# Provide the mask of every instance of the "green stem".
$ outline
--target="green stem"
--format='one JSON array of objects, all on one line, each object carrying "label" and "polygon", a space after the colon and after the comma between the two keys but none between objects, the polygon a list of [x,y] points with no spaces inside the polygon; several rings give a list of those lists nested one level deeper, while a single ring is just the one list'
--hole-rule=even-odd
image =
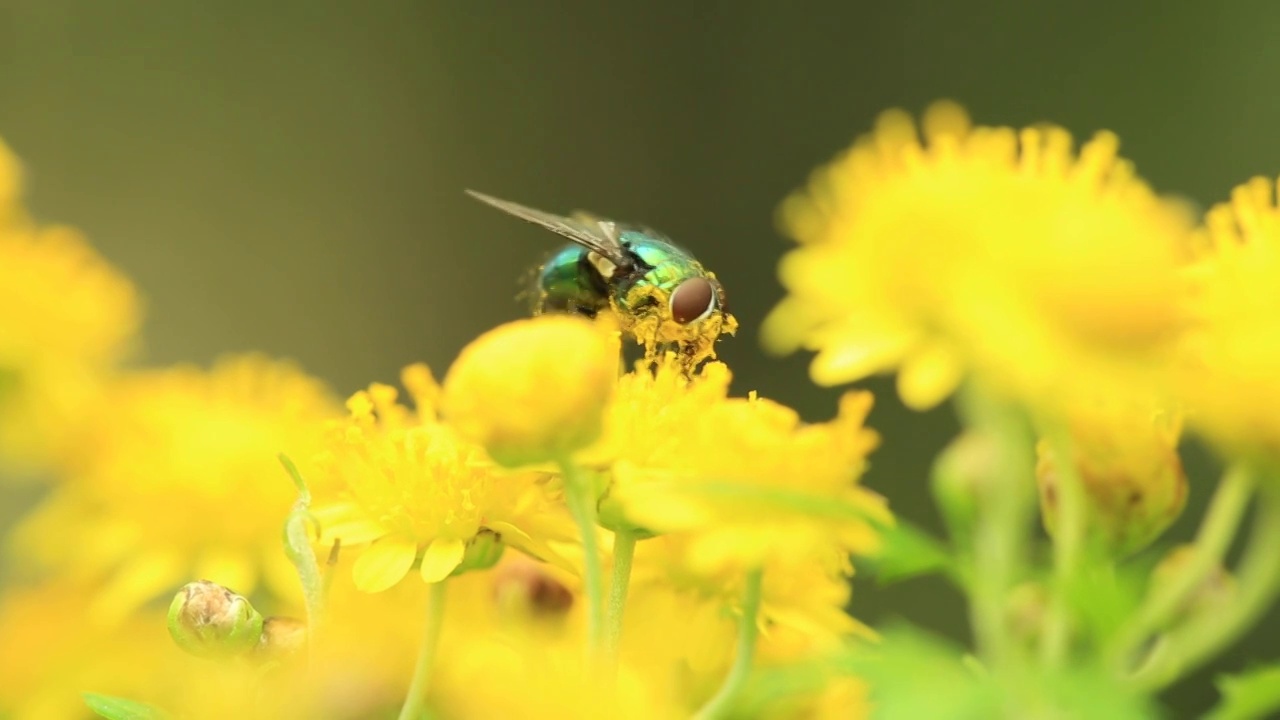
[{"label": "green stem", "polygon": [[399,716],[399,720],[419,720],[425,715],[427,708],[426,703],[430,682],[430,678],[443,625],[447,581],[429,584],[429,592],[426,624],[409,690]]},{"label": "green stem", "polygon": [[1237,574],[1237,592],[1234,599],[1213,611],[1194,616],[1182,627],[1169,633],[1157,654],[1132,676],[1133,683],[1145,690],[1156,690],[1164,687],[1198,667],[1234,642],[1260,618],[1273,603],[1280,592],[1280,488],[1266,487],[1262,495],[1247,548]]},{"label": "green stem", "polygon": [[583,579],[588,608],[588,659],[593,667],[598,667],[595,661],[599,658],[603,645],[603,602],[601,558],[597,538],[596,505],[595,494],[589,481],[571,460],[566,459],[559,461],[564,477],[566,501],[580,533],[583,550]]},{"label": "green stem", "polygon": [[607,610],[607,623],[605,641],[606,651],[611,662],[616,662],[620,642],[625,604],[627,599],[633,558],[637,539],[634,532],[620,530],[615,533],[612,573]]},{"label": "green stem", "polygon": [[1166,626],[1216,567],[1220,566],[1226,553],[1235,537],[1255,484],[1252,470],[1241,462],[1229,468],[1219,484],[1191,548],[1190,556],[1174,577],[1154,590],[1146,599],[1127,626],[1121,629],[1109,650],[1110,661],[1121,672],[1127,672],[1136,652],[1154,634]]},{"label": "green stem", "polygon": [[298,489],[298,496],[286,520],[284,535],[284,548],[287,556],[296,569],[302,589],[307,619],[308,639],[308,655],[312,655],[323,628],[327,584],[311,545],[311,535],[308,528],[311,496],[308,486],[296,466],[287,455],[279,454],[278,458]]},{"label": "green stem", "polygon": [[1050,433],[1050,441],[1055,460],[1056,480],[1055,489],[1057,504],[1053,538],[1054,578],[1054,593],[1046,615],[1041,647],[1041,660],[1048,665],[1053,666],[1062,662],[1068,650],[1071,626],[1071,611],[1070,594],[1079,572],[1086,533],[1086,499],[1082,479],[1078,471],[1072,442],[1066,434],[1056,430]]},{"label": "green stem", "polygon": [[1025,419],[1016,409],[985,396],[978,388],[967,386],[959,404],[962,418],[970,430],[989,433],[999,444],[998,454],[985,485],[976,489],[978,514],[972,536],[972,588],[970,594],[970,614],[979,654],[989,667],[1016,668],[1015,645],[1011,641],[1006,615],[1006,598],[1022,571],[1030,516],[1034,508],[1034,495],[1030,469],[1034,464],[1031,435]]},{"label": "green stem", "polygon": [[738,694],[745,685],[753,664],[758,632],[758,619],[762,596],[762,569],[754,569],[747,574],[743,602],[742,615],[740,619],[737,649],[734,663],[724,682],[716,693],[694,716],[694,720],[718,720],[727,716]]}]

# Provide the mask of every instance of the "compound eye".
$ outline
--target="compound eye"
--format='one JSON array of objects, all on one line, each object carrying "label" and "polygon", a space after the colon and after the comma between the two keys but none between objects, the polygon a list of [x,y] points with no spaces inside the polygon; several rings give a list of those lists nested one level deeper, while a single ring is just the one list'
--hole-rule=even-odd
[{"label": "compound eye", "polygon": [[673,319],[679,324],[688,324],[705,318],[711,314],[716,307],[717,301],[715,289],[711,281],[703,277],[694,277],[686,280],[679,284],[672,293],[670,299],[670,307]]}]

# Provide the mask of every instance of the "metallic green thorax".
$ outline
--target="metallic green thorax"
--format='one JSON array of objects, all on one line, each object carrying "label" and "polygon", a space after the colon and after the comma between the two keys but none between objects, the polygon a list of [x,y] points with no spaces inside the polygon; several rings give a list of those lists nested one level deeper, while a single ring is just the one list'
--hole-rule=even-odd
[{"label": "metallic green thorax", "polygon": [[[620,239],[634,267],[620,267],[577,244],[567,245],[554,254],[542,267],[538,279],[540,296],[537,312],[565,311],[594,316],[611,304],[621,312],[634,313],[644,308],[629,306],[628,297],[636,285],[648,285],[659,289],[668,295],[685,279],[707,275],[701,264],[685,251],[669,242],[637,230],[628,230],[620,233]],[[651,302],[651,296],[643,296]]]}]

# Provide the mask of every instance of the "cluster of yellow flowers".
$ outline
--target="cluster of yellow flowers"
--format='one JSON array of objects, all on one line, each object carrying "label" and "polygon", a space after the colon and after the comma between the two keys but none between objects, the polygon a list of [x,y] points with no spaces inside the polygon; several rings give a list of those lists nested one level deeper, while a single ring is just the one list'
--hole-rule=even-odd
[{"label": "cluster of yellow flowers", "polygon": [[[847,612],[853,558],[887,558],[901,534],[885,500],[859,483],[879,437],[864,425],[873,401],[864,390],[844,393],[834,420],[805,424],[792,409],[755,395],[731,396],[729,367],[712,359],[694,371],[672,354],[621,367],[619,333],[608,317],[543,316],[502,325],[471,343],[439,382],[424,364],[406,366],[398,388],[377,382],[341,401],[291,362],[246,354],[207,367],[127,367],[142,316],[137,291],[71,230],[40,226],[22,210],[19,164],[0,144],[0,479],[44,480],[37,504],[6,534],[0,592],[0,716],[25,719],[84,715],[83,692],[105,717],[129,717],[117,697],[147,702],[180,717],[421,717],[850,718],[899,708],[859,650],[881,640]],[[1118,139],[1102,132],[1076,150],[1065,129],[976,127],[956,104],[937,103],[916,123],[894,110],[781,207],[781,225],[800,243],[780,265],[787,296],[764,323],[765,344],[775,352],[814,349],[813,380],[830,386],[895,371],[902,401],[926,410],[957,394],[966,434],[940,457],[934,485],[953,534],[956,575],[971,600],[978,661],[1012,694],[999,706],[1015,715],[1044,701],[1027,695],[1028,638],[1046,669],[1097,656],[1129,692],[1159,688],[1232,642],[1280,593],[1280,489],[1271,471],[1280,455],[1280,322],[1280,213],[1271,181],[1251,180],[1201,221],[1181,202],[1155,194],[1117,154]],[[1186,425],[1214,444],[1231,465],[1197,542],[1169,557],[1141,602],[1090,647],[1074,598],[1096,578],[1088,563],[1120,560],[1151,544],[1184,509],[1188,481],[1176,450]],[[1263,497],[1255,537],[1235,581],[1220,564],[1253,493]],[[1051,572],[1036,573],[1023,546],[1037,504],[1054,545]]]},{"label": "cluster of yellow flowers", "polygon": [[[131,368],[120,364],[136,336],[141,306],[131,284],[67,231],[40,229],[21,212],[16,161],[4,155],[0,265],[7,274],[0,409],[5,477],[45,478],[39,501],[8,534],[0,618],[0,714],[17,718],[72,717],[86,713],[83,692],[147,701],[180,717],[365,717],[395,710],[409,693],[413,710],[446,717],[620,715],[639,718],[720,715],[740,699],[746,670],[814,662],[866,631],[848,615],[850,556],[875,550],[877,524],[891,522],[882,500],[857,484],[877,436],[862,426],[872,401],[867,393],[849,393],[832,423],[805,425],[789,408],[755,397],[729,397],[729,368],[713,362],[694,375],[672,356],[622,372],[617,329],[570,316],[544,316],[499,327],[463,350],[442,387],[423,364],[406,366],[401,378],[409,403],[390,385],[375,383],[340,404],[323,384],[289,362],[250,354],[223,358],[210,367]],[[822,707],[860,714],[862,686],[847,674],[786,697],[753,700],[772,717],[803,717]],[[279,456],[294,460],[306,485],[305,552],[319,561],[321,588],[302,582],[280,537],[298,497]],[[742,633],[750,635],[749,662],[735,661]]]}]

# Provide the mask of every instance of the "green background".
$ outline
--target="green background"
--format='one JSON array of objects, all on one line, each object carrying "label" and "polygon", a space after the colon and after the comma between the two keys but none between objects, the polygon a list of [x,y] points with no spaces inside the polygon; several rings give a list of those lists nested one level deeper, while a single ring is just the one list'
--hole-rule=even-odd
[{"label": "green background", "polygon": [[[1081,136],[1104,127],[1120,133],[1125,153],[1158,188],[1211,204],[1251,175],[1280,173],[1280,4],[1263,2],[659,2],[609,5],[584,2],[297,2],[82,0],[0,0],[0,133],[27,163],[31,203],[42,218],[79,225],[148,295],[147,361],[207,361],[222,352],[255,349],[295,358],[346,393],[420,359],[442,371],[460,347],[484,329],[520,315],[515,283],[557,240],[463,196],[467,186],[557,212],[582,208],[659,227],[694,251],[727,285],[744,331],[722,344],[739,392],[755,388],[818,420],[832,415],[838,391],[809,385],[805,358],[769,359],[758,350],[757,329],[764,314],[781,296],[774,265],[786,246],[772,224],[777,202],[890,106],[918,112],[937,97],[957,98],[983,123],[1017,125],[1052,119]],[[890,497],[900,515],[934,524],[925,481],[931,456],[956,428],[949,410],[919,416],[902,410],[885,382],[872,382],[879,401],[871,421],[886,436],[866,482]],[[940,582],[916,581],[885,591],[859,585],[854,609],[872,622],[900,614],[963,638],[964,610],[958,596]],[[1190,507],[1172,537],[1189,537],[1211,487],[1212,467],[1197,454]],[[1179,716],[1192,716],[1215,698],[1209,673],[1167,696]],[[1216,671],[1275,653],[1280,626],[1274,619]]]}]

